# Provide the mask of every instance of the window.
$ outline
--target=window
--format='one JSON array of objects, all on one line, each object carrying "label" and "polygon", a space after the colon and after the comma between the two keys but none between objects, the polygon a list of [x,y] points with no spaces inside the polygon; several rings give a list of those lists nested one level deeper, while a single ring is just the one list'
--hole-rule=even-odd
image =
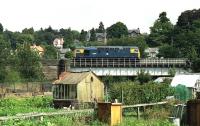
[{"label": "window", "polygon": [[90,51],[89,50],[85,50],[85,56],[89,56],[90,55]]},{"label": "window", "polygon": [[90,80],[91,80],[92,83],[93,81],[93,77],[92,76]]},{"label": "window", "polygon": [[69,85],[61,84],[59,85],[55,85],[53,88],[53,98],[58,99],[76,99],[77,97],[77,85]]}]

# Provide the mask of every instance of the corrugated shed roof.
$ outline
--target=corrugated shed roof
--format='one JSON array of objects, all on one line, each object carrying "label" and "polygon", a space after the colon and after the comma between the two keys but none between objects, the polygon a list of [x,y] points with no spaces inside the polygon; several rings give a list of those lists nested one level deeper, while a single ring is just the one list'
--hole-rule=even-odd
[{"label": "corrugated shed roof", "polygon": [[154,82],[159,83],[165,82],[163,81],[166,79],[172,80],[172,77],[158,77],[158,78],[154,80]]},{"label": "corrugated shed roof", "polygon": [[87,77],[90,73],[91,72],[67,72],[62,74],[61,74],[60,78],[53,83],[55,84],[77,84]]},{"label": "corrugated shed roof", "polygon": [[200,75],[198,74],[189,74],[191,75],[187,74],[185,75],[175,75],[175,77],[173,79],[171,83],[172,86],[177,86],[179,84],[185,85],[187,87],[195,87],[195,85],[198,79],[200,79]]}]

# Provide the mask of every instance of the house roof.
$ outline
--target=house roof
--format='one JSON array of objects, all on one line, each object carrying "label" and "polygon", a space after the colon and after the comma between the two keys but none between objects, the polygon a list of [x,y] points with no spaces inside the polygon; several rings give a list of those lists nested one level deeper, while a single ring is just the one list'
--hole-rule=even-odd
[{"label": "house roof", "polygon": [[177,76],[176,74],[171,83],[172,86],[177,86],[179,84],[185,85],[187,87],[195,87],[195,85],[198,79],[200,79],[200,74],[178,74]]},{"label": "house roof", "polygon": [[96,37],[102,37],[102,38],[106,37],[106,33],[96,33]]},{"label": "house roof", "polygon": [[32,49],[34,49],[40,52],[44,52],[44,49],[40,46],[38,46],[34,45],[29,47]]},{"label": "house roof", "polygon": [[138,28],[139,29],[134,29],[128,30],[129,35],[130,34],[133,33],[140,34],[140,29]]},{"label": "house roof", "polygon": [[53,84],[77,84],[87,77],[90,73],[91,72],[65,72],[61,74],[59,79],[54,82]]}]

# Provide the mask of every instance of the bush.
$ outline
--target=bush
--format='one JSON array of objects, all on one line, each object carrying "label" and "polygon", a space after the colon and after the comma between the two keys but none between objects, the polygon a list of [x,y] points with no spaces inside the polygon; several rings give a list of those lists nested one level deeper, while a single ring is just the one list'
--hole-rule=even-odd
[{"label": "bush", "polygon": [[154,102],[158,102],[166,98],[166,96],[170,96],[174,94],[174,89],[168,84],[162,83],[164,84],[158,84],[150,82],[151,83],[143,84],[144,85],[137,84],[133,82],[127,81],[128,82],[116,83],[111,84],[110,90],[109,91],[111,99],[121,99],[121,94],[123,89],[123,100],[124,104],[130,105],[131,104],[147,103]]},{"label": "bush", "polygon": [[148,72],[146,73],[145,74],[145,70],[141,69],[141,70],[137,72],[137,76],[136,81],[137,79],[140,83],[141,84],[147,83],[151,80],[151,76]]},{"label": "bush", "polygon": [[73,52],[71,51],[67,52],[66,51],[65,58],[69,58],[69,59],[73,58]]}]

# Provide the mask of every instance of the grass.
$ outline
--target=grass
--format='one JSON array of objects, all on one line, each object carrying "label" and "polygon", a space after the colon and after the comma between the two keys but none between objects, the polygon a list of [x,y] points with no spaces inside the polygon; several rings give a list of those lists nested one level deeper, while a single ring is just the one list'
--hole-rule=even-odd
[{"label": "grass", "polygon": [[1,99],[0,102],[0,116],[6,116],[15,115],[19,113],[37,112],[48,112],[59,111],[55,109],[54,109],[52,105],[52,98],[50,97],[33,97],[29,98],[13,98]]},{"label": "grass", "polygon": [[[107,126],[109,125],[99,122],[94,116],[94,114],[74,114],[69,116],[65,115],[65,116],[61,115],[57,116],[51,116],[47,117],[47,116],[43,117],[43,119],[39,118],[34,118],[18,120],[9,120],[4,122],[0,122],[0,126],[54,126],[89,126],[87,125],[96,126]],[[20,113],[37,112],[48,112],[61,111],[63,110],[58,110],[53,108],[52,99],[51,97],[33,97],[29,98],[15,98],[1,99],[0,102],[0,116],[4,116],[15,115]],[[155,108],[157,109],[153,109],[147,110],[139,120],[136,119],[136,114],[133,110],[129,110],[124,114],[123,121],[119,126],[173,126],[170,122],[166,120],[166,111],[160,108]]]},{"label": "grass", "polygon": [[[79,116],[64,116],[48,117],[44,117],[42,122],[40,119],[35,119],[17,120],[11,120],[4,122],[0,123],[1,126],[37,126],[90,126],[109,126],[108,124],[102,123],[96,120],[92,120],[88,122],[85,120],[86,115],[82,115],[81,117]],[[143,120],[145,119],[140,119],[138,120],[132,117],[125,117],[124,116],[123,121],[120,125],[117,126],[174,126],[170,122],[166,120],[153,119]]]},{"label": "grass", "polygon": [[146,120],[142,119],[137,120],[136,118],[129,117],[125,117],[123,120],[122,124],[119,126],[172,126],[174,125],[167,120],[165,119],[150,119]]}]

